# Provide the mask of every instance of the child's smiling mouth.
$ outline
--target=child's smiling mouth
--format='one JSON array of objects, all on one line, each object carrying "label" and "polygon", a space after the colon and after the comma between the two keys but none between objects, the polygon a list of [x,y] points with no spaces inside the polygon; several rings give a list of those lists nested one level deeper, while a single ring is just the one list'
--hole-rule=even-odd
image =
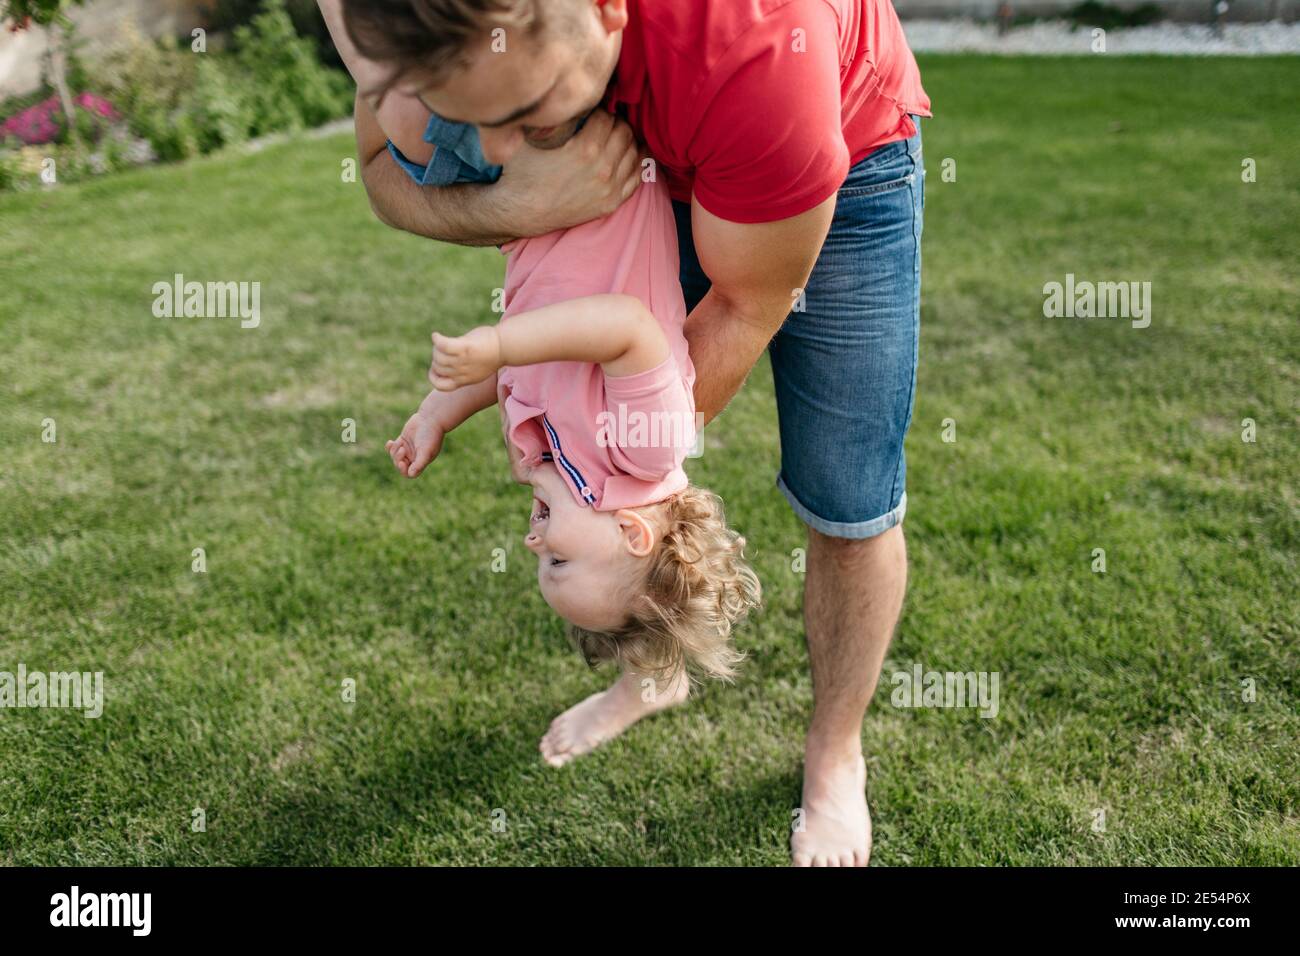
[{"label": "child's smiling mouth", "polygon": [[533,508],[530,520],[530,524],[536,524],[549,518],[549,506],[534,494],[533,503]]}]

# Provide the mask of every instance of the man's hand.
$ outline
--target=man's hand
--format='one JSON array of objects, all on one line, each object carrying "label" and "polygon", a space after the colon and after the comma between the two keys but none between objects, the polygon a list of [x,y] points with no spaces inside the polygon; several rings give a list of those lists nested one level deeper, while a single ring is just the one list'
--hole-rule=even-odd
[{"label": "man's hand", "polygon": [[559,149],[543,150],[524,145],[511,156],[497,185],[501,207],[509,212],[517,236],[534,236],[583,223],[610,214],[631,196],[640,183],[640,152],[629,125],[599,107],[588,118],[583,128]]},{"label": "man's hand", "polygon": [[497,372],[503,364],[500,336],[496,326],[480,326],[461,336],[447,337],[433,332],[433,355],[429,378],[436,389],[446,392],[483,381]]},{"label": "man's hand", "polygon": [[[515,152],[495,184],[462,183],[439,187],[418,185],[396,163],[386,148],[388,134],[410,158],[427,155],[428,147],[416,134],[428,120],[428,113],[416,102],[391,103],[386,128],[359,95],[353,113],[362,178],[374,214],[387,225],[431,238],[467,245],[499,245],[516,238],[536,236],[599,218],[614,211],[640,184],[640,152],[628,125],[599,108],[578,133],[559,149],[541,150],[525,145]],[[394,93],[385,98],[386,105],[398,95]]]},{"label": "man's hand", "polygon": [[416,478],[441,451],[445,433],[443,427],[434,416],[422,408],[410,417],[398,438],[387,442],[385,447],[399,472],[409,478]]}]

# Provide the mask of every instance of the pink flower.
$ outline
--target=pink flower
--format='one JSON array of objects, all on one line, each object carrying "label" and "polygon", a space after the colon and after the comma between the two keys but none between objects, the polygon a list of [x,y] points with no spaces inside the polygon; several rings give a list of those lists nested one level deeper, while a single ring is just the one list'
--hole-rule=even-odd
[{"label": "pink flower", "polygon": [[120,116],[111,104],[103,98],[87,92],[83,92],[74,98],[74,104],[90,111],[95,114],[114,121],[119,120]]},{"label": "pink flower", "polygon": [[[57,96],[53,96],[10,117],[0,125],[0,138],[10,135],[15,136],[27,145],[39,145],[47,143],[56,138],[63,126],[63,117]],[[111,121],[118,121],[122,117],[106,99],[84,91],[73,99],[74,105],[94,116]]]}]

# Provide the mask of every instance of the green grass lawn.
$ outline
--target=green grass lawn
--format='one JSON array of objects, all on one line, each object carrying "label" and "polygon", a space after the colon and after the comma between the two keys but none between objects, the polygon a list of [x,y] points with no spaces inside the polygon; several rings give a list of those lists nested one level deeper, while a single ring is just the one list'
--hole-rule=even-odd
[{"label": "green grass lawn", "polygon": [[[424,394],[431,329],[461,331],[488,318],[503,258],[393,233],[370,216],[362,186],[339,177],[352,140],[342,136],[140,171],[58,190],[0,197],[0,521],[0,669],[104,671],[107,705],[98,721],[67,710],[0,710],[0,861],[12,864],[785,864],[810,696],[793,554],[804,535],[772,484],[779,461],[770,373],[765,361],[709,436],[692,477],[726,498],[765,585],[766,609],[738,638],[750,658],[736,686],[717,686],[559,772],[541,764],[536,743],[554,714],[609,681],[577,660],[534,586],[535,559],[522,547],[529,495],[508,481],[496,418],[485,414],[451,437],[441,460],[418,482],[399,479],[382,449]],[[1296,443],[1300,60],[925,58],[921,66],[938,115],[924,127],[928,168],[922,359],[909,459],[911,586],[898,635],[864,730],[878,864],[1296,864],[1300,859]],[[155,319],[151,286],[179,271],[187,278],[262,282],[262,326],[242,330],[237,319]],[[1078,278],[1153,282],[1153,323],[1043,318],[1043,283]],[[913,667],[1001,673],[1000,713],[891,707],[889,673]],[[1242,183],[1242,159],[1256,160],[1258,182]],[[1242,419],[1257,422],[1257,442],[1242,442]],[[45,418],[56,420],[57,443],[40,440]],[[1106,574],[1091,571],[1094,548],[1105,549]],[[191,832],[192,810],[202,807],[207,832]],[[356,443],[342,441],[343,419],[356,420]],[[941,179],[943,159],[956,159],[956,182]],[[201,546],[208,571],[190,570]]]}]

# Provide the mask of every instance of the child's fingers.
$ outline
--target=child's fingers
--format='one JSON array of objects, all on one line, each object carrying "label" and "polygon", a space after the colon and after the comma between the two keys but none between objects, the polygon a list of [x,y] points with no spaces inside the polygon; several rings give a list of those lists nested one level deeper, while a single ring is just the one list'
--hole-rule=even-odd
[{"label": "child's fingers", "polygon": [[429,377],[431,382],[435,382],[439,378],[449,378],[456,374],[458,368],[455,363],[436,356],[434,361],[430,368]]},{"label": "child's fingers", "polygon": [[409,458],[409,447],[405,439],[400,439],[390,443],[390,456],[396,468],[401,472],[405,472]]},{"label": "child's fingers", "polygon": [[456,381],[448,376],[437,374],[431,374],[431,381],[435,388],[440,391],[453,391],[458,387]]},{"label": "child's fingers", "polygon": [[463,351],[464,345],[460,337],[449,337],[434,333],[433,340],[435,354],[442,353],[448,355],[456,355]]},{"label": "child's fingers", "polygon": [[417,451],[414,461],[410,464],[407,470],[407,477],[414,478],[421,474],[433,458],[431,447]]},{"label": "child's fingers", "polygon": [[438,350],[434,352],[432,364],[441,371],[451,371],[470,360],[468,353],[460,352],[450,352],[442,350]]}]

